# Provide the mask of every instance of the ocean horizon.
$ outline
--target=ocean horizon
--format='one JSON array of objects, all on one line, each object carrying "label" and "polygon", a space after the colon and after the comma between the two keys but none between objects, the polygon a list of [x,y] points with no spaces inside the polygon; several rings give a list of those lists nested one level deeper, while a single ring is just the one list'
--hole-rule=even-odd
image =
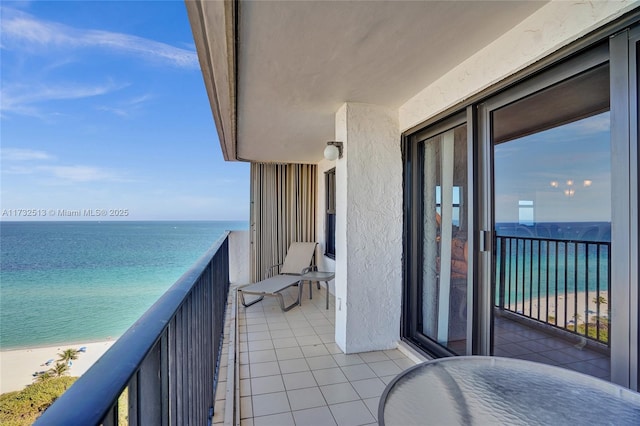
[{"label": "ocean horizon", "polygon": [[28,221],[18,222],[0,221],[0,230],[0,351],[114,339],[120,336],[228,230],[248,230],[248,221],[58,221],[44,222]]}]

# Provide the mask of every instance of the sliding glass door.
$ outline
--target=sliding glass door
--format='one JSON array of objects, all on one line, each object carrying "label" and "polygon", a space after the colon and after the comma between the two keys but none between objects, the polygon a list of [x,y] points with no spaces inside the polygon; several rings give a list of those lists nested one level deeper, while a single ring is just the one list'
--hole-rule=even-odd
[{"label": "sliding glass door", "polygon": [[467,174],[466,160],[467,154],[466,125],[461,125],[426,140],[421,145],[425,161],[423,174],[424,178],[423,211],[424,234],[422,239],[423,247],[423,270],[421,332],[454,352],[464,354],[466,350],[467,297],[468,275],[468,247],[467,242],[468,224],[466,212]]},{"label": "sliding glass door", "polygon": [[417,222],[412,230],[417,262],[413,278],[417,284],[406,301],[410,305],[411,325],[410,330],[411,338],[417,342],[436,342],[436,351],[445,354],[458,354],[463,355],[467,353],[467,311],[469,279],[468,245],[469,225],[469,183],[467,128],[464,115],[416,136],[412,151],[416,172],[416,189],[414,193]]},{"label": "sliding glass door", "polygon": [[463,111],[434,123],[405,137],[405,263],[402,338],[432,356],[489,355],[526,359],[576,370],[638,390],[640,382],[640,303],[639,274],[638,117],[638,83],[640,28],[620,32],[477,103],[467,105]]},{"label": "sliding glass door", "polygon": [[549,86],[544,89],[493,109],[489,113],[493,170],[493,233],[492,290],[493,294],[491,354],[530,360],[565,367],[610,380],[609,342],[611,310],[611,232],[612,216],[611,155],[609,97],[609,67],[606,63],[585,70],[570,78]]}]

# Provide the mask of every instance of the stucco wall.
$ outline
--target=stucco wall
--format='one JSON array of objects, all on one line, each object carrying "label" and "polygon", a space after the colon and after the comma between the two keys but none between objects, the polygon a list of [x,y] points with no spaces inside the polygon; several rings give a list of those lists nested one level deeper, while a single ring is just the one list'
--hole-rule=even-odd
[{"label": "stucco wall", "polygon": [[639,5],[639,1],[628,1],[553,1],[543,7],[499,38],[451,70],[438,80],[421,91],[399,108],[400,129],[404,131],[457,104],[466,98],[478,93],[514,73],[523,69],[562,47],[567,45]]},{"label": "stucco wall", "polygon": [[345,142],[344,157],[336,162],[337,198],[336,249],[338,253],[336,267],[336,343],[347,353],[394,348],[399,338],[402,285],[402,166],[400,146],[400,135],[396,112],[383,107],[367,104],[349,103],[342,106],[336,115],[336,139]]},{"label": "stucco wall", "polygon": [[231,284],[246,284],[251,282],[250,277],[250,235],[249,231],[231,231],[229,235],[229,278]]}]

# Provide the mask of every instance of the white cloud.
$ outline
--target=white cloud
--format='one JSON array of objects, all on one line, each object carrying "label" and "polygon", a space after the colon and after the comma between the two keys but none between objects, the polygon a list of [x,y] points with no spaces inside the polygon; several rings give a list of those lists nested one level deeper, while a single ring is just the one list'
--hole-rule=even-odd
[{"label": "white cloud", "polygon": [[177,67],[196,69],[199,67],[196,51],[172,46],[168,44],[132,35],[99,30],[83,29],[78,29],[62,24],[40,20],[33,16],[14,9],[2,8],[2,26],[3,32],[2,49],[24,48],[26,46],[33,48],[39,47],[48,48],[54,47],[97,48],[128,54],[132,54],[136,57],[145,57],[149,59],[161,61]]},{"label": "white cloud", "polygon": [[582,120],[578,121],[575,123],[577,130],[582,132],[584,134],[588,134],[604,132],[610,131],[610,113],[606,112],[598,115],[592,116]]},{"label": "white cloud", "polygon": [[131,114],[130,113],[129,111],[122,108],[119,108],[107,106],[101,106],[97,107],[97,110],[102,111],[109,112],[115,115],[122,117],[127,117]]},{"label": "white cloud", "polygon": [[102,168],[87,166],[75,165],[77,166],[41,166],[36,169],[49,174],[64,181],[71,182],[90,182],[97,181],[120,182],[125,182],[129,180],[114,171]]},{"label": "white cloud", "polygon": [[1,148],[0,155],[3,163],[2,172],[4,174],[16,175],[33,175],[54,184],[58,183],[91,182],[129,182],[132,180],[125,174],[118,171],[99,167],[83,165],[58,165],[56,157],[44,151],[18,148]]},{"label": "white cloud", "polygon": [[112,113],[121,117],[130,117],[132,114],[134,112],[141,109],[146,102],[153,98],[153,96],[148,94],[144,94],[146,95],[141,95],[122,102],[116,106],[103,105],[96,108],[99,110],[104,111]]},{"label": "white cloud", "polygon": [[43,102],[58,100],[68,100],[79,99],[103,95],[127,87],[123,84],[118,85],[110,82],[99,85],[89,85],[67,84],[30,86],[24,85],[11,85],[5,84],[1,91],[2,102],[0,106],[0,111],[40,117],[44,115],[40,110],[32,105]]},{"label": "white cloud", "polygon": [[3,161],[12,161],[10,162],[19,161],[44,160],[51,160],[55,159],[55,157],[43,151],[38,150],[15,148],[2,148],[0,151],[0,156]]}]

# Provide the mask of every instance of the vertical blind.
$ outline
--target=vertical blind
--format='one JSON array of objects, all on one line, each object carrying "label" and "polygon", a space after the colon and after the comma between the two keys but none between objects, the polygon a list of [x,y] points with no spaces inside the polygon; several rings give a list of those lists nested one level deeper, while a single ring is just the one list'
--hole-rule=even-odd
[{"label": "vertical blind", "polygon": [[303,164],[273,164],[251,163],[251,277],[254,282],[265,278],[269,267],[283,262],[289,245],[293,242],[316,242],[315,223],[317,180],[317,169],[315,165]]}]

